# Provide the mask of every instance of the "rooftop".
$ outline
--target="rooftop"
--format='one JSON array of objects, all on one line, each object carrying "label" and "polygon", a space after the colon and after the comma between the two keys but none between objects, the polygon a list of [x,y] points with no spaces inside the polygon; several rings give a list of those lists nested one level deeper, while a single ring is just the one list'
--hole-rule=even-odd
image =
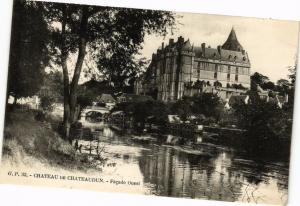
[{"label": "rooftop", "polygon": [[[175,43],[174,39],[169,39],[169,44],[165,46],[163,42],[162,45],[157,51],[158,55],[165,52],[175,51],[179,49],[182,51],[191,52],[195,52],[195,57],[200,58],[210,59],[217,60],[240,63],[245,64],[250,64],[247,52],[243,48],[239,42],[236,35],[234,28],[233,27],[225,43],[221,47],[221,45],[216,48],[212,48],[204,43],[201,44],[201,46],[195,46],[191,44],[189,39],[185,41],[181,35]],[[153,58],[156,58],[156,54],[153,54]]]},{"label": "rooftop", "polygon": [[242,51],[243,49],[243,48],[239,42],[236,35],[234,28],[233,27],[226,41],[222,46],[222,50],[223,49],[234,51]]}]

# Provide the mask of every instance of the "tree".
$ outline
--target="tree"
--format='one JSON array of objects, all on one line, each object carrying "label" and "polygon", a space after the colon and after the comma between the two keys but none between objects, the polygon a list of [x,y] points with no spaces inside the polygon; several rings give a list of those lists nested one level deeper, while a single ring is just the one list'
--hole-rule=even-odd
[{"label": "tree", "polygon": [[78,117],[84,109],[89,106],[92,106],[93,102],[97,100],[98,95],[93,92],[94,91],[87,91],[81,92],[78,94],[77,101],[78,105],[80,106],[78,114]]},{"label": "tree", "polygon": [[[104,73],[108,74],[109,79],[123,75],[128,76],[132,74],[133,70],[139,69],[134,58],[141,48],[146,34],[155,33],[165,35],[167,32],[167,28],[173,26],[175,22],[174,13],[163,11],[143,10],[116,8],[94,6],[69,4],[49,3],[40,3],[44,5],[47,20],[52,27],[52,49],[56,59],[56,63],[62,67],[64,79],[64,122],[65,136],[69,138],[69,129],[71,124],[76,121],[76,117],[75,113],[77,104],[77,97],[78,83],[87,52],[94,60],[98,59],[98,68]],[[73,69],[73,75],[68,76],[72,70],[68,66],[67,61],[70,56],[77,54],[75,65]]]},{"label": "tree", "polygon": [[51,96],[42,96],[40,101],[41,101],[40,105],[44,112],[51,112],[53,110],[54,98]]},{"label": "tree", "polygon": [[217,87],[222,87],[222,83],[218,81],[216,81],[215,83],[214,81],[214,86]]},{"label": "tree", "polygon": [[127,102],[118,103],[112,110],[111,112],[118,111],[122,111],[128,116],[132,117],[135,123],[135,125],[139,125],[138,127],[143,129],[145,125],[146,122],[151,124],[149,125],[155,124],[160,126],[164,125],[167,121],[167,117],[170,112],[169,111],[168,105],[162,102],[154,100],[146,100],[148,101]]},{"label": "tree", "polygon": [[207,117],[213,117],[218,119],[219,118],[220,110],[219,112],[220,98],[216,95],[218,94],[208,93],[202,93],[194,97],[192,97],[193,104],[192,105],[192,109],[193,113],[198,114],[198,115],[201,114],[205,115]]},{"label": "tree", "polygon": [[261,85],[269,81],[269,78],[268,77],[261,74],[257,72],[256,72],[250,77],[251,79],[251,90],[256,90],[257,85]]},{"label": "tree", "polygon": [[297,64],[297,60],[296,58],[295,65],[294,66],[290,66],[289,69],[290,74],[288,76],[291,81],[292,85],[294,86],[296,80],[296,76]]},{"label": "tree", "polygon": [[168,114],[170,114],[169,108],[165,103],[158,101],[152,101],[151,107],[150,110],[150,114],[152,118],[151,123],[154,123],[161,126],[166,124],[168,116]]},{"label": "tree", "polygon": [[284,95],[287,94],[290,89],[289,88],[291,84],[288,80],[284,79],[279,79],[277,82],[277,86],[276,84],[275,89],[278,93],[279,92],[280,95]]},{"label": "tree", "polygon": [[40,11],[36,2],[29,2],[22,0],[14,0],[13,13],[10,56],[8,80],[7,99],[9,95],[14,96],[15,102],[21,97],[30,97],[36,94],[39,90],[43,82],[44,70],[47,65],[48,65],[50,58],[47,51],[48,39],[48,31],[47,24],[43,17],[42,11]]},{"label": "tree", "polygon": [[[54,100],[56,103],[63,102],[63,77],[61,72],[59,71],[50,71],[50,72],[44,75],[44,77],[43,88],[47,89],[52,94],[49,94],[47,95],[51,95]],[[39,94],[39,96],[43,96],[43,94]]]},{"label": "tree", "polygon": [[182,99],[175,102],[171,107],[171,111],[175,114],[176,114],[184,121],[185,121],[191,116],[192,112],[192,107],[193,101],[192,103],[191,98],[187,97],[183,97]]},{"label": "tree", "polygon": [[280,79],[277,81],[277,85],[280,86],[289,86],[290,84],[290,82],[288,80],[284,79]]},{"label": "tree", "polygon": [[232,87],[230,88],[239,89],[247,89],[241,84],[233,84],[230,86],[229,84],[229,88]]},{"label": "tree", "polygon": [[238,119],[239,126],[247,130],[246,137],[247,142],[246,144],[248,149],[256,151],[272,151],[277,150],[279,145],[279,140],[284,138],[290,140],[291,134],[291,123],[289,120],[288,115],[285,111],[281,109],[275,104],[271,102],[267,102],[261,99],[254,97],[255,98],[250,97],[252,101],[248,104],[238,104],[234,105],[235,114]]},{"label": "tree", "polygon": [[290,115],[291,119],[292,118],[294,105],[295,85],[296,79],[297,61],[295,61],[295,65],[290,67],[289,66],[289,70],[290,74],[288,76],[291,82],[290,87],[286,86],[287,87],[288,87],[286,94],[288,95],[288,104],[286,104],[285,108]]},{"label": "tree", "polygon": [[263,89],[268,90],[274,90],[275,88],[275,84],[273,82],[269,81],[268,82],[264,82],[261,86]]}]

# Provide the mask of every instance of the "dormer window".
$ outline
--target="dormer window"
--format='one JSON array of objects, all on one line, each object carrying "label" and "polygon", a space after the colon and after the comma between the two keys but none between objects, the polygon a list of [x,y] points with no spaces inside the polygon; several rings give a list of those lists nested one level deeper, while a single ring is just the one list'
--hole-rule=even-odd
[{"label": "dormer window", "polygon": [[229,55],[228,59],[231,59],[232,55]]},{"label": "dormer window", "polygon": [[237,58],[237,56],[234,56],[234,60],[238,59]]},{"label": "dormer window", "polygon": [[246,61],[246,57],[243,57],[243,61]]}]

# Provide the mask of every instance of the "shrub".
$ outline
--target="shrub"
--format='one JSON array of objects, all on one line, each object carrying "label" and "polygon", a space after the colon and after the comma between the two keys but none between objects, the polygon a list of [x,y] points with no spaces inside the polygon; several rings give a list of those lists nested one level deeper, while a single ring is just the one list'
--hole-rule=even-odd
[{"label": "shrub", "polygon": [[41,97],[41,101],[40,105],[43,111],[47,111],[51,112],[53,109],[54,98],[49,96],[43,96]]},{"label": "shrub", "polygon": [[46,120],[46,116],[44,112],[42,111],[38,111],[36,115],[35,116],[35,120],[43,122]]}]

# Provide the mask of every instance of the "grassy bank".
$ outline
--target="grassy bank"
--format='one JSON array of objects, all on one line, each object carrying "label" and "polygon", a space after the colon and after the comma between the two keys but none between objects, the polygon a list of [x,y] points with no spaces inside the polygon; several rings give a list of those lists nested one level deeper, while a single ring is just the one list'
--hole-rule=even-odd
[{"label": "grassy bank", "polygon": [[39,162],[48,167],[58,167],[73,170],[84,170],[93,168],[93,164],[88,161],[88,157],[84,155],[78,155],[71,144],[67,141],[61,138],[60,136],[53,128],[54,123],[59,120],[49,117],[46,122],[40,122],[35,119],[36,111],[29,111],[13,110],[8,112],[7,111],[4,131],[3,152],[3,161],[9,162],[10,164],[23,165],[31,165],[35,162]]}]

